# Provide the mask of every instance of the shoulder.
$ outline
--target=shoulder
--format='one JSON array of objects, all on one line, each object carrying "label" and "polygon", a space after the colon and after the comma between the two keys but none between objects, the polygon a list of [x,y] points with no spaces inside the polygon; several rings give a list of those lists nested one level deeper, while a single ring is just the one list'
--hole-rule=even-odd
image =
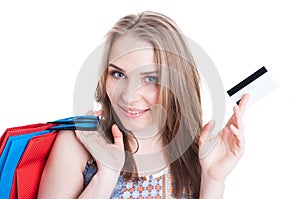
[{"label": "shoulder", "polygon": [[51,159],[53,159],[61,163],[68,164],[76,165],[81,167],[83,171],[85,165],[87,161],[90,157],[90,154],[80,142],[77,138],[75,132],[70,130],[63,130],[58,132],[56,139],[52,148],[51,155]]},{"label": "shoulder", "polygon": [[[74,131],[59,131],[56,138],[45,166],[43,172],[40,183],[39,190],[39,198],[76,198],[82,191],[82,186],[83,182],[82,175],[87,161],[89,157],[89,153],[87,151],[77,138]],[[71,192],[68,190],[73,190]]]}]

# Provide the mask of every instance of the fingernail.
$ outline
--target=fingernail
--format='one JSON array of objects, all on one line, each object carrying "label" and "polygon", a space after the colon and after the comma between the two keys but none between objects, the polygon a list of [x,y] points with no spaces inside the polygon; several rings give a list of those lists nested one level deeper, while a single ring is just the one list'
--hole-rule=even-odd
[{"label": "fingernail", "polygon": [[234,110],[235,112],[239,111],[239,106],[234,106]]},{"label": "fingernail", "polygon": [[112,126],[112,130],[117,130],[118,128],[116,124],[113,124]]},{"label": "fingernail", "polygon": [[211,120],[209,128],[209,131],[213,130],[213,129],[215,126],[215,121],[213,120]]}]

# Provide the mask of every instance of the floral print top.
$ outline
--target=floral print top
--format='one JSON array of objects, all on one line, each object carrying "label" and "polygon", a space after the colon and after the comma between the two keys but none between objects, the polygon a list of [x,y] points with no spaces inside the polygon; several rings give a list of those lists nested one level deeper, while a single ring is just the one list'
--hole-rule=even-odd
[{"label": "floral print top", "polygon": [[[172,181],[170,173],[167,167],[160,172],[152,175],[140,177],[138,179],[134,179],[127,181],[120,175],[112,193],[110,199],[172,199],[176,198],[172,196]],[[88,161],[88,162],[83,173],[84,179],[84,188],[87,186],[97,171],[97,167],[95,161]],[[183,193],[181,198],[188,198],[187,194]],[[194,198],[193,192],[190,196],[190,198]]]}]

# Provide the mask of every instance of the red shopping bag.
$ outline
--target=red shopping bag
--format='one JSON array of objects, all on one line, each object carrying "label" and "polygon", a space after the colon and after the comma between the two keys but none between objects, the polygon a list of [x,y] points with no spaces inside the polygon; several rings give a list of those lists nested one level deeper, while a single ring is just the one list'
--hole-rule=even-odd
[{"label": "red shopping bag", "polygon": [[0,139],[0,199],[33,199],[37,197],[39,182],[46,162],[57,134],[61,130],[73,130],[77,129],[84,130],[97,130],[99,118],[95,116],[76,116],[49,123],[41,123],[11,128],[7,129]]},{"label": "red shopping bag", "polygon": [[[16,199],[14,198],[25,199],[33,199],[37,197],[39,183],[48,155],[50,152],[56,136],[57,135],[57,131],[51,133],[38,136],[35,137],[30,140],[18,165],[16,169],[10,194],[10,199]],[[21,195],[23,197],[17,197]]]},{"label": "red shopping bag", "polygon": [[53,126],[59,125],[55,123],[36,123],[38,124],[33,124],[22,126],[14,127],[6,129],[6,130],[3,134],[0,139],[0,156],[1,156],[5,146],[6,146],[7,141],[10,136],[14,136],[18,135],[31,133],[45,130]]}]

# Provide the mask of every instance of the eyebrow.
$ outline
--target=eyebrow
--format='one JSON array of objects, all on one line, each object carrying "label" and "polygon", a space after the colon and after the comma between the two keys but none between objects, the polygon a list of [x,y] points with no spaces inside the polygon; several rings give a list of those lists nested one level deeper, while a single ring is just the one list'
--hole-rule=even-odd
[{"label": "eyebrow", "polygon": [[[139,74],[144,75],[157,74],[158,73],[157,69],[156,71],[142,72]],[[120,72],[125,72],[125,70],[119,67],[114,64],[111,63],[107,66],[110,66],[116,68],[116,69],[122,71]]]},{"label": "eyebrow", "polygon": [[123,72],[125,72],[125,70],[111,63],[107,66],[109,66],[113,67]]},{"label": "eyebrow", "polygon": [[157,74],[159,72],[157,71],[152,71],[148,72],[144,72],[140,73],[142,75],[146,75]]}]

